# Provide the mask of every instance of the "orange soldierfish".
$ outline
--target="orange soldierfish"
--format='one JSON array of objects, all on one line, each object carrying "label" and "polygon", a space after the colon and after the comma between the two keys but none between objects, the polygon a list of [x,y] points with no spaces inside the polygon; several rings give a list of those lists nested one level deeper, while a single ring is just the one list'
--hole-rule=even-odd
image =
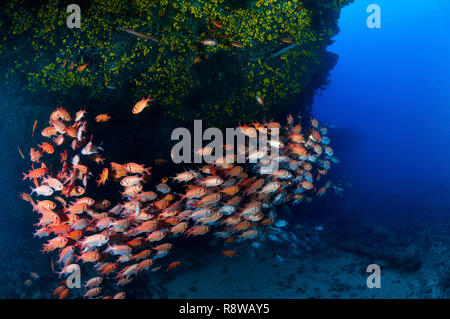
[{"label": "orange soldierfish", "polygon": [[109,171],[108,168],[105,167],[100,175],[100,179],[96,181],[98,188],[101,184],[103,185],[105,184],[107,180],[109,175]]},{"label": "orange soldierfish", "polygon": [[145,260],[144,260],[138,264],[137,270],[138,272],[143,270],[147,270],[152,266],[153,262],[153,260],[151,259],[147,259]]},{"label": "orange soldierfish", "polygon": [[154,242],[159,241],[166,237],[166,234],[164,232],[160,231],[154,231],[147,236],[147,240],[151,242]]},{"label": "orange soldierfish", "polygon": [[37,146],[46,153],[49,154],[53,154],[54,152],[54,148],[51,143],[45,142],[40,145]]},{"label": "orange soldierfish", "polygon": [[101,270],[101,275],[107,275],[113,272],[118,269],[118,264],[116,263],[109,263],[104,265],[106,266],[102,269]]},{"label": "orange soldierfish", "polygon": [[218,28],[223,28],[223,24],[218,20],[214,20],[214,19],[210,21]]},{"label": "orange soldierfish", "polygon": [[88,205],[85,203],[75,203],[65,208],[64,209],[65,214],[67,212],[73,214],[81,214],[85,212],[88,208]]},{"label": "orange soldierfish", "polygon": [[54,136],[53,141],[54,143],[59,146],[60,145],[62,145],[64,143],[65,139],[64,135],[59,135],[55,137]]},{"label": "orange soldierfish", "polygon": [[248,221],[244,221],[239,223],[232,229],[235,231],[239,231],[248,229],[251,225],[252,224]]},{"label": "orange soldierfish", "polygon": [[199,42],[206,46],[213,46],[217,45],[217,41],[210,39],[206,39],[202,40]]},{"label": "orange soldierfish", "polygon": [[105,122],[110,120],[112,118],[107,114],[98,114],[100,115],[96,116],[95,121],[98,122]]},{"label": "orange soldierfish", "polygon": [[50,252],[58,248],[63,248],[67,245],[68,241],[68,239],[64,237],[57,237],[48,241],[48,244],[44,244],[44,247],[43,252]]},{"label": "orange soldierfish", "polygon": [[53,293],[54,296],[59,295],[66,289],[69,289],[65,286],[60,286],[56,288]]},{"label": "orange soldierfish", "polygon": [[71,121],[71,117],[68,111],[62,107],[57,107],[55,111],[51,114],[50,118],[51,122],[52,122],[59,119],[65,121]]},{"label": "orange soldierfish", "polygon": [[48,127],[42,130],[41,134],[43,135],[41,136],[47,137],[54,136],[52,135],[57,135],[58,132],[57,131],[55,127],[51,126]]},{"label": "orange soldierfish", "polygon": [[195,173],[191,171],[188,171],[180,173],[177,176],[172,178],[172,179],[177,181],[180,182],[187,182],[194,178],[195,177]]},{"label": "orange soldierfish", "polygon": [[75,118],[75,122],[79,122],[87,113],[84,109],[79,110],[77,113],[76,111]]},{"label": "orange soldierfish", "polygon": [[289,126],[293,125],[294,121],[294,117],[290,114],[288,114],[287,118],[287,122]]},{"label": "orange soldierfish", "polygon": [[296,125],[292,128],[292,133],[295,134],[299,134],[302,130],[302,126],[298,124]]},{"label": "orange soldierfish", "polygon": [[140,101],[136,103],[132,110],[133,115],[134,114],[138,114],[144,110],[148,105],[148,102],[154,100],[150,98],[150,94],[147,98],[147,99],[144,98]]},{"label": "orange soldierfish", "polygon": [[61,158],[60,163],[62,163],[66,161],[67,161],[68,157],[68,155],[67,150],[64,150],[64,152],[60,153]]},{"label": "orange soldierfish", "polygon": [[163,252],[167,252],[171,250],[173,248],[173,244],[167,243],[163,244],[162,244],[153,248],[155,250],[159,253]]},{"label": "orange soldierfish", "polygon": [[161,166],[167,164],[168,162],[167,160],[163,159],[155,159],[155,163],[157,166]]},{"label": "orange soldierfish", "polygon": [[189,224],[187,222],[183,222],[173,226],[170,230],[170,232],[174,235],[182,233],[188,228]]},{"label": "orange soldierfish", "polygon": [[36,120],[35,120],[33,125],[32,132],[32,136],[33,138],[37,125],[38,121]]},{"label": "orange soldierfish", "polygon": [[43,167],[29,171],[29,174],[22,173],[24,174],[24,176],[23,180],[27,179],[41,178],[47,174],[48,170],[46,167]]},{"label": "orange soldierfish", "polygon": [[149,249],[145,249],[147,250],[144,250],[140,252],[132,257],[133,260],[137,260],[144,259],[149,257],[152,251]]},{"label": "orange soldierfish", "polygon": [[70,232],[71,228],[69,225],[68,225],[60,224],[62,225],[58,225],[51,228],[51,231],[56,234],[65,234]]},{"label": "orange soldierfish", "polygon": [[21,193],[20,195],[23,200],[26,201],[30,202],[31,204],[33,201],[31,195],[27,193]]},{"label": "orange soldierfish", "polygon": [[233,196],[239,192],[239,187],[237,186],[228,186],[230,187],[226,187],[221,190],[220,191],[225,194],[231,196]]},{"label": "orange soldierfish", "polygon": [[86,286],[85,284],[85,288],[88,287],[96,287],[100,285],[103,281],[103,278],[101,277],[94,277],[87,281]]},{"label": "orange soldierfish", "polygon": [[68,294],[69,296],[70,289],[66,287],[62,286],[63,288],[60,293],[58,297],[59,299],[63,299],[67,298]]},{"label": "orange soldierfish", "polygon": [[39,162],[41,157],[43,156],[42,152],[40,150],[36,150],[35,152],[34,148],[31,148],[30,151],[30,157],[32,162]]},{"label": "orange soldierfish", "polygon": [[321,137],[320,133],[317,130],[313,129],[312,129],[310,137],[314,142],[320,143],[322,138]]},{"label": "orange soldierfish", "polygon": [[206,194],[207,190],[204,188],[200,187],[196,187],[196,188],[191,189],[187,191],[185,195],[183,195],[183,198],[187,198],[190,199],[201,197]]},{"label": "orange soldierfish", "polygon": [[174,261],[176,262],[171,262],[173,263],[169,264],[166,271],[170,271],[168,270],[178,267],[181,263],[181,261]]},{"label": "orange soldierfish", "polygon": [[199,63],[201,60],[202,59],[198,56],[193,60],[193,64]]},{"label": "orange soldierfish", "polygon": [[307,150],[303,147],[296,144],[291,143],[290,142],[289,147],[292,153],[302,156],[306,156],[308,154]]},{"label": "orange soldierfish", "polygon": [[250,239],[254,238],[258,235],[258,231],[256,230],[249,230],[245,231],[239,235],[239,238],[242,239]]},{"label": "orange soldierfish", "polygon": [[144,174],[142,173],[150,174],[149,169],[150,171],[151,167],[147,168],[144,167],[144,165],[142,165],[131,162],[132,163],[127,163],[123,165],[122,166],[130,173],[139,173]]},{"label": "orange soldierfish", "polygon": [[262,106],[264,106],[264,101],[262,97],[258,95],[256,95],[256,100],[258,103],[259,104]]},{"label": "orange soldierfish", "polygon": [[67,130],[67,127],[62,121],[58,120],[57,120],[52,123],[54,128],[55,128],[56,132],[57,132],[61,134],[65,134]]},{"label": "orange soldierfish", "polygon": [[66,238],[67,237],[73,240],[78,240],[82,238],[83,236],[84,235],[82,230],[75,230],[71,232],[67,234],[66,233]]},{"label": "orange soldierfish", "polygon": [[94,250],[89,252],[83,253],[79,256],[76,256],[76,261],[80,260],[80,259],[84,262],[95,262],[99,260],[100,258],[100,254],[98,251]]},{"label": "orange soldierfish", "polygon": [[227,257],[231,257],[236,255],[237,253],[237,251],[233,250],[225,250],[227,251],[222,251],[221,254]]},{"label": "orange soldierfish", "polygon": [[101,155],[97,154],[93,154],[89,156],[90,159],[100,165],[104,165],[105,158],[102,158]]},{"label": "orange soldierfish", "polygon": [[126,293],[124,292],[120,292],[116,294],[113,298],[114,299],[125,299],[126,295]]},{"label": "orange soldierfish", "polygon": [[48,210],[52,210],[56,208],[56,204],[53,202],[49,200],[45,200],[41,201],[37,201],[37,208],[45,209]]},{"label": "orange soldierfish", "polygon": [[318,128],[319,127],[319,123],[318,120],[312,117],[311,116],[311,121],[310,119],[311,124],[314,128]]},{"label": "orange soldierfish", "polygon": [[[141,237],[137,237],[139,238],[135,238],[125,243],[129,246],[134,247],[132,248],[137,248],[141,247],[144,243],[144,239]],[[155,226],[156,228],[156,223]]]},{"label": "orange soldierfish", "polygon": [[81,65],[77,67],[77,71],[81,72],[81,71],[85,70],[88,64],[85,64]]},{"label": "orange soldierfish", "polygon": [[22,151],[23,150],[21,150],[19,145],[16,146],[18,146],[18,150],[21,158],[24,159],[25,159],[25,157]]},{"label": "orange soldierfish", "polygon": [[188,230],[186,233],[186,237],[202,235],[207,233],[208,231],[209,233],[210,227],[208,226],[203,225],[201,226],[195,226],[189,229]]},{"label": "orange soldierfish", "polygon": [[97,296],[102,292],[102,288],[100,287],[97,287],[93,288],[87,291],[85,295],[84,296],[84,297],[88,297],[92,298]]},{"label": "orange soldierfish", "polygon": [[121,186],[128,187],[133,186],[140,183],[142,180],[142,178],[138,175],[130,175],[132,176],[127,176],[121,179],[120,184]]}]

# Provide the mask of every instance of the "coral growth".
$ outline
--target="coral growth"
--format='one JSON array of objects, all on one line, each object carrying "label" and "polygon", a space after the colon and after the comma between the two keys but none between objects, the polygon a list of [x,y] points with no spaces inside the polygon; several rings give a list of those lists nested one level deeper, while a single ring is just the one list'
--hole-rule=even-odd
[{"label": "coral growth", "polygon": [[[314,75],[320,72],[325,50],[330,40],[337,32],[337,21],[340,9],[351,0],[292,1],[270,0],[229,1],[225,0],[165,1],[119,1],[107,2],[99,0],[84,1],[81,6],[81,29],[69,29],[66,24],[68,2],[59,0],[35,4],[24,0],[10,1],[3,4],[0,23],[0,61],[5,67],[1,74],[8,81],[22,79],[26,88],[37,93],[45,92],[64,102],[81,96],[109,101],[119,96],[127,100],[137,100],[152,93],[155,99],[155,107],[160,108],[163,116],[185,121],[200,117],[211,124],[222,125],[271,116],[282,109],[293,95],[307,93]],[[210,39],[214,45],[205,45],[201,41]],[[256,96],[262,97],[264,105],[257,103]]]}]

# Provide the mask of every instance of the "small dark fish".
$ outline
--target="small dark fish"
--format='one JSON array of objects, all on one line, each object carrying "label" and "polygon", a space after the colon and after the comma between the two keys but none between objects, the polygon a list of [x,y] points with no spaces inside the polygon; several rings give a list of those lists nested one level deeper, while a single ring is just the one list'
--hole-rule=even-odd
[{"label": "small dark fish", "polygon": [[137,36],[140,37],[146,38],[151,40],[157,43],[159,43],[159,40],[150,35],[145,34],[132,30],[121,28],[122,30],[126,32]]},{"label": "small dark fish", "polygon": [[25,159],[23,152],[21,150],[19,145],[16,146],[18,146],[18,150],[20,155],[22,159]]},{"label": "small dark fish", "polygon": [[32,136],[33,138],[37,125],[38,121],[36,120],[35,119],[33,126],[32,132]]},{"label": "small dark fish", "polygon": [[220,21],[216,20],[211,20],[212,23],[218,28],[223,28],[223,25]]},{"label": "small dark fish", "polygon": [[51,268],[54,273],[55,273],[55,270],[53,257],[52,255],[51,262]]},{"label": "small dark fish", "polygon": [[156,159],[155,162],[156,165],[159,166],[164,165],[168,163],[168,161],[164,159]]}]

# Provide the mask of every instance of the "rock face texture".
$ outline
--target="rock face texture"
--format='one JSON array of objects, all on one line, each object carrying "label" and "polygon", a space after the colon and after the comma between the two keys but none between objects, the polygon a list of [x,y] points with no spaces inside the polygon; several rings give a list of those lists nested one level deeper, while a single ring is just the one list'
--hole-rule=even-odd
[{"label": "rock face texture", "polygon": [[208,124],[220,127],[245,122],[280,116],[295,102],[296,109],[308,113],[311,98],[315,90],[325,86],[328,72],[335,65],[336,57],[325,51],[338,31],[337,24],[340,12],[351,0],[208,0],[173,0],[115,1],[88,0],[80,2],[80,28],[68,28],[67,21],[76,22],[76,12],[67,12],[68,1],[35,2],[16,0],[4,2],[0,15],[0,62],[3,66],[1,77],[7,83],[17,83],[25,89],[70,107],[81,104],[88,106],[105,105],[119,113],[141,99],[151,94],[154,100],[144,116],[173,127],[200,118]]}]

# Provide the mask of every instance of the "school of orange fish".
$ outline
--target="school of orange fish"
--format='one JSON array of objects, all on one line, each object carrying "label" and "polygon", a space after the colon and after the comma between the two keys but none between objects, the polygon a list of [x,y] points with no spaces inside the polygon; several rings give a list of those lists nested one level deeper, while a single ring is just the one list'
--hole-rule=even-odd
[{"label": "school of orange fish", "polygon": [[[322,196],[332,184],[324,180],[332,162],[336,161],[325,126],[312,117],[307,128],[295,123],[295,119],[290,114],[284,127],[276,122],[256,123],[239,127],[245,135],[252,136],[257,132],[265,133],[274,127],[280,130],[280,139],[270,145],[278,149],[278,155],[271,155],[270,162],[277,161],[278,169],[270,171],[262,158],[255,164],[235,164],[226,156],[217,160],[212,164],[201,166],[197,169],[181,172],[170,179],[165,178],[151,190],[145,189],[151,179],[151,168],[134,162],[120,164],[113,162],[107,164],[100,154],[103,149],[94,143],[92,135],[87,139],[87,128],[86,111],[80,110],[73,116],[60,106],[50,116],[49,125],[41,133],[47,140],[29,151],[33,168],[23,177],[33,182],[32,193],[21,193],[22,198],[31,203],[33,210],[40,216],[35,235],[40,238],[49,238],[42,252],[59,255],[57,262],[59,276],[68,276],[75,271],[79,262],[91,263],[98,275],[85,282],[86,298],[125,298],[124,290],[111,297],[102,286],[106,280],[112,280],[120,289],[135,279],[138,274],[161,269],[163,264],[167,271],[180,265],[181,261],[170,261],[168,256],[173,247],[171,240],[175,237],[189,237],[210,234],[229,243],[260,239],[276,220],[271,207],[282,203],[308,201],[314,196]],[[101,187],[106,183],[121,183],[123,202],[113,203],[106,199],[88,197],[89,188]],[[52,293],[60,299],[69,297],[70,290],[64,283]],[[92,164],[102,166],[100,176],[93,186]],[[150,98],[146,98],[133,108],[133,113],[143,110]],[[248,145],[245,150],[247,159],[261,157],[260,151],[248,154]],[[111,118],[106,114],[100,114],[95,118],[96,122],[105,122]],[[221,251],[224,256],[230,257],[236,254],[235,250]],[[196,151],[206,155],[212,151],[207,147]],[[184,190],[175,192],[172,188]]]}]

